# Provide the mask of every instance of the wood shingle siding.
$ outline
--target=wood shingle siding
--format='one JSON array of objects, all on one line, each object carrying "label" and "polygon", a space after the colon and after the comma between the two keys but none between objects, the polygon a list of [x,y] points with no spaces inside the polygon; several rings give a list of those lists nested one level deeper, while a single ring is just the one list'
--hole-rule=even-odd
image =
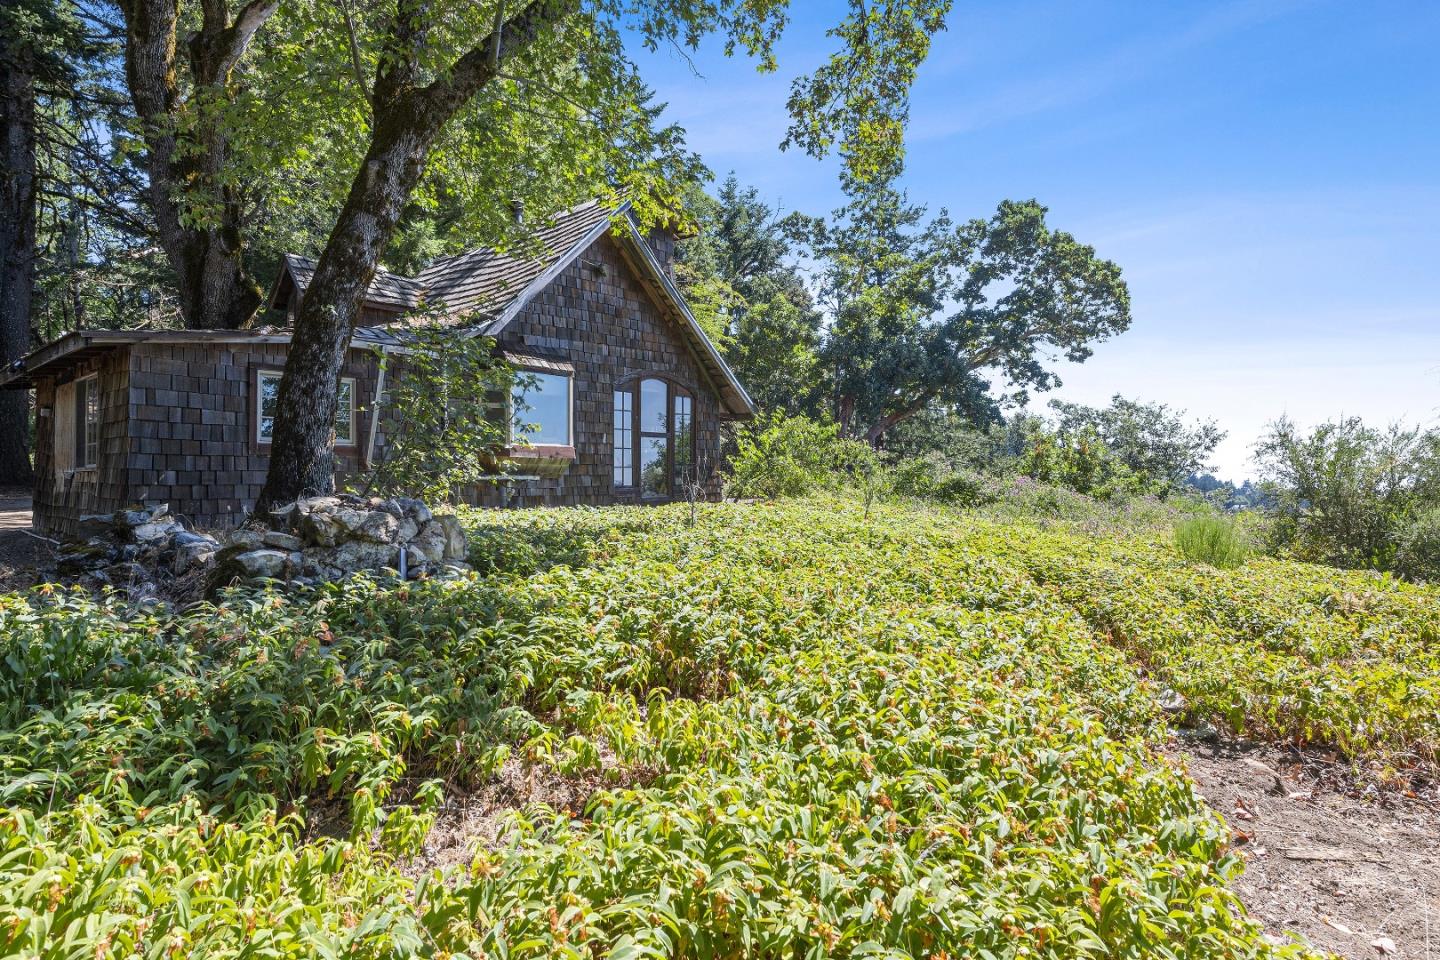
[{"label": "wood shingle siding", "polygon": [[[268,448],[256,441],[256,381],[259,370],[283,370],[286,354],[285,344],[262,344],[249,347],[238,344],[210,345],[141,344],[132,348],[130,406],[132,459],[125,479],[131,500],[149,503],[170,501],[172,512],[203,528],[224,528],[235,524],[253,507],[268,468]],[[342,375],[356,380],[356,435],[365,436],[376,374],[375,358],[368,351],[351,350]],[[359,447],[341,447],[336,450],[337,469],[342,478],[356,472]]]},{"label": "wood shingle siding", "polygon": [[561,477],[517,482],[483,492],[479,500],[484,505],[533,506],[640,502],[638,491],[616,491],[613,481],[613,392],[645,376],[660,376],[686,388],[696,399],[697,448],[702,464],[715,465],[720,452],[718,399],[675,323],[636,278],[613,236],[603,235],[524,308],[500,338],[501,349],[522,353],[531,348],[564,355],[574,364],[575,461]]},{"label": "wood shingle siding", "polygon": [[[587,204],[562,216],[540,236],[550,253],[537,259],[480,251],[439,262],[425,273],[425,295],[444,293],[486,312],[461,334],[495,336],[499,350],[524,372],[569,377],[569,428],[549,433],[551,446],[511,449],[513,473],[471,491],[471,501],[489,507],[647,502],[634,483],[617,487],[615,473],[615,394],[649,378],[664,381],[671,396],[687,396],[701,478],[712,477],[720,464],[720,420],[753,414],[753,406],[733,373],[691,317],[668,275],[674,239],[662,232],[643,239],[627,220],[614,230],[609,213]],[[70,535],[83,514],[112,512],[130,504],[163,504],[199,528],[231,527],[249,513],[265,481],[269,447],[257,438],[261,371],[283,371],[289,343],[285,330],[248,331],[80,331],[39,349],[8,375],[0,372],[0,388],[35,388],[38,406],[36,520],[52,534]],[[341,376],[353,380],[354,444],[334,449],[339,485],[368,466],[379,366],[374,349],[393,350],[386,377],[402,376],[408,331],[395,305],[423,295],[412,281],[387,276],[362,318],[379,325],[357,328]],[[75,465],[74,383],[95,374],[101,397],[96,465]],[[303,293],[303,263],[291,261],[275,292],[274,304],[293,307]],[[382,401],[375,430],[374,457],[384,458],[387,437],[406,413]],[[674,457],[675,431],[669,428],[661,441]],[[658,435],[631,431],[639,443]]]},{"label": "wood shingle siding", "polygon": [[[35,527],[52,535],[70,536],[75,532],[79,516],[116,511],[125,505],[126,462],[129,453],[127,395],[129,376],[127,348],[118,348],[81,361],[63,376],[48,378],[36,386],[37,421],[35,451],[36,484],[33,503]],[[100,431],[95,466],[89,467],[76,466],[74,452],[76,441],[74,418],[75,382],[94,374],[99,392]]]}]

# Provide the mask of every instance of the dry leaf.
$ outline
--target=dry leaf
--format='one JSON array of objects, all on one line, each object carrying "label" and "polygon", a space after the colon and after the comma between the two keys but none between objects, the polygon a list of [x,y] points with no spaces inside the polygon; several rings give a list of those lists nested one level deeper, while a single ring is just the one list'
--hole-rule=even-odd
[{"label": "dry leaf", "polygon": [[1371,946],[1377,949],[1383,955],[1393,954],[1397,952],[1397,947],[1393,940],[1387,937],[1379,937],[1371,942]]},{"label": "dry leaf", "polygon": [[1347,934],[1353,934],[1352,930],[1346,926],[1328,917],[1322,917],[1322,922],[1326,925],[1340,932]]}]

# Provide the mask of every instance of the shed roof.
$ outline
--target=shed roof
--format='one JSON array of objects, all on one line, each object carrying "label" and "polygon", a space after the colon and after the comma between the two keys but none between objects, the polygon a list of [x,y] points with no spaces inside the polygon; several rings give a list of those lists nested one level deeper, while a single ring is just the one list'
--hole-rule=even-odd
[{"label": "shed roof", "polygon": [[[289,343],[290,331],[276,328],[260,328],[243,330],[132,330],[90,329],[69,333],[39,348],[0,371],[0,389],[27,389],[33,386],[35,377],[63,373],[84,360],[114,348],[144,343],[225,344]],[[360,327],[352,335],[351,348],[381,345],[400,345],[402,340],[383,328]]]}]

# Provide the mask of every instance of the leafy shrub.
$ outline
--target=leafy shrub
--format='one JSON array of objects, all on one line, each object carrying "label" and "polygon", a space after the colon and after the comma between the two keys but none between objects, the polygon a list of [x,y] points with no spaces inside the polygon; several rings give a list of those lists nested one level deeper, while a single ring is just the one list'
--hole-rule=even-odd
[{"label": "leafy shrub", "polygon": [[927,499],[936,497],[940,483],[940,475],[943,470],[948,469],[944,463],[934,456],[902,459],[894,467],[892,477],[893,492],[900,496]]},{"label": "leafy shrub", "polygon": [[1397,551],[1405,519],[1440,504],[1440,433],[1397,424],[1381,430],[1354,418],[1323,424],[1306,436],[1285,418],[1274,423],[1255,448],[1264,488],[1273,499],[1275,545],[1299,559],[1349,568],[1390,569],[1398,563]]},{"label": "leafy shrub", "polygon": [[1440,582],[1440,506],[1420,513],[1412,518],[1401,530],[1396,548],[1395,571],[1408,579],[1433,583]]},{"label": "leafy shrub", "polygon": [[1143,477],[1133,472],[1110,451],[1093,428],[1086,428],[1073,435],[1038,433],[1016,463],[1021,473],[1043,484],[1067,488],[1078,493],[1104,500],[1122,498],[1151,490]]},{"label": "leafy shrub", "polygon": [[817,490],[838,487],[861,475],[872,476],[877,465],[874,453],[867,444],[839,437],[837,425],[773,413],[742,429],[736,437],[736,451],[731,460],[731,475],[726,484],[726,494],[732,497],[770,499],[801,496]]},{"label": "leafy shrub", "polygon": [[943,459],[933,456],[901,459],[893,468],[891,490],[898,496],[931,500],[961,506],[974,506],[991,501],[992,497],[989,486],[983,476],[972,471],[952,469]]},{"label": "leafy shrub", "polygon": [[978,426],[967,416],[952,408],[931,406],[912,417],[902,421],[885,433],[884,449],[904,460],[929,458],[954,468],[991,473],[1004,472],[1024,444],[1021,440],[1012,451],[1010,447],[1012,433],[1019,433],[1031,423],[1019,414],[1007,421]]},{"label": "leafy shrub", "polygon": [[1175,528],[1175,544],[1180,553],[1188,559],[1223,569],[1233,569],[1245,563],[1249,550],[1245,538],[1233,522],[1219,517],[1196,517],[1183,522]]},{"label": "leafy shrub", "polygon": [[1139,486],[1163,496],[1180,487],[1187,476],[1200,470],[1226,434],[1212,421],[1186,424],[1183,411],[1127,399],[1117,393],[1105,409],[1053,400],[1050,405],[1058,416],[1055,434],[1062,439],[1099,441],[1109,459],[1115,461]]},{"label": "leafy shrub", "polygon": [[424,322],[435,319],[423,311],[411,318],[417,323],[408,331],[407,352],[399,358],[379,352],[381,375],[388,376],[385,409],[404,412],[386,421],[384,450],[363,478],[363,492],[421,497],[431,502],[454,502],[465,488],[492,481],[501,470],[499,454],[509,440],[509,424],[496,411],[496,397],[506,397],[517,380],[516,370],[496,358],[493,338],[466,337],[454,328]]}]

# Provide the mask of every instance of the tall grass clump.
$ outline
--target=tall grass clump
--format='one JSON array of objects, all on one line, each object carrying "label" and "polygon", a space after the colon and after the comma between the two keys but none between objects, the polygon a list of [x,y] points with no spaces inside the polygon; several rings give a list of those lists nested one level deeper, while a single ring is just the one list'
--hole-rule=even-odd
[{"label": "tall grass clump", "polygon": [[1181,522],[1175,529],[1175,544],[1181,555],[1190,560],[1204,563],[1217,568],[1232,569],[1241,566],[1247,558],[1249,549],[1244,536],[1230,520],[1218,517],[1198,517]]}]

